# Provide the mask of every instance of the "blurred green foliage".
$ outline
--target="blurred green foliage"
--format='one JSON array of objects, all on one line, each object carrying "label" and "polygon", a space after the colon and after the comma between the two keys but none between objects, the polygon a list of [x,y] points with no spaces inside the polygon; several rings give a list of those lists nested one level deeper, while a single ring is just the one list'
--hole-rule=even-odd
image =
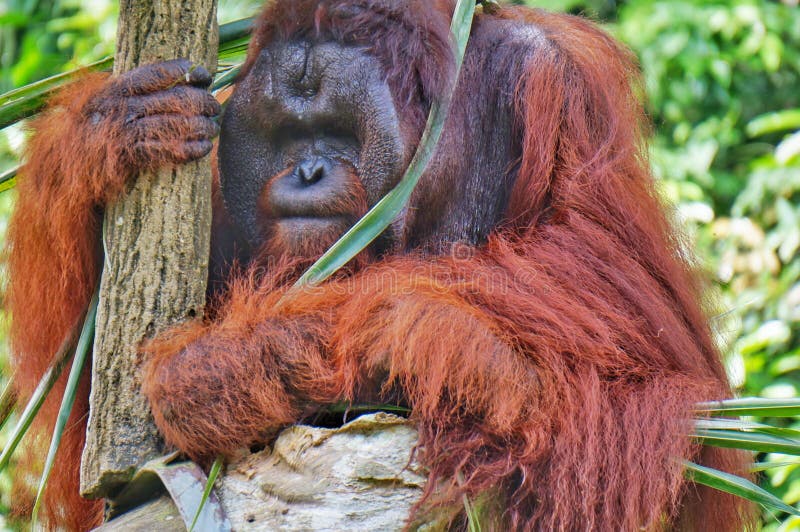
[{"label": "blurred green foliage", "polygon": [[[654,132],[651,144],[652,163],[666,199],[675,207],[676,218],[684,225],[692,252],[713,277],[714,324],[732,379],[743,396],[796,397],[800,388],[800,140],[800,11],[795,0],[774,1],[628,0],[516,0],[517,4],[540,5],[548,9],[586,14],[603,22],[611,32],[629,45],[640,58]],[[113,52],[117,6],[112,0],[0,0],[0,92],[105,57]],[[763,485],[790,504],[800,503],[800,464],[767,469]],[[17,162],[25,136],[17,126],[0,134],[0,172]],[[220,20],[227,21],[253,14],[261,2],[224,0],[220,4]],[[800,530],[800,520],[780,520],[780,516],[765,515],[764,531]],[[8,506],[8,477],[0,475],[0,529]],[[13,201],[13,192],[0,196],[0,237]],[[7,348],[0,349],[0,375],[6,366]],[[767,456],[758,459],[785,463],[787,457]]]},{"label": "blurred green foliage", "polygon": [[[741,0],[725,2],[679,1],[631,1],[620,8],[610,29],[638,53],[643,69],[651,116],[657,130],[652,145],[652,163],[669,200],[678,205],[679,216],[689,227],[697,253],[720,287],[722,316],[714,321],[727,359],[730,375],[743,396],[796,397],[800,388],[800,156],[800,9],[787,4]],[[800,501],[800,468],[795,465],[766,471],[766,486],[794,506]],[[765,515],[765,530],[800,530],[800,519],[779,523]],[[783,462],[787,458],[771,455],[763,459]]]}]

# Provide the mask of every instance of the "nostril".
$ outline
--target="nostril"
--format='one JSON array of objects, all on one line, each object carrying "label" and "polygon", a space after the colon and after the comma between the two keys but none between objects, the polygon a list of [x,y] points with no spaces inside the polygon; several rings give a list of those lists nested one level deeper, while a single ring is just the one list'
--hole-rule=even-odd
[{"label": "nostril", "polygon": [[297,166],[297,174],[303,184],[308,185],[314,184],[321,180],[329,170],[329,164],[327,160],[323,158],[314,158],[303,161]]}]

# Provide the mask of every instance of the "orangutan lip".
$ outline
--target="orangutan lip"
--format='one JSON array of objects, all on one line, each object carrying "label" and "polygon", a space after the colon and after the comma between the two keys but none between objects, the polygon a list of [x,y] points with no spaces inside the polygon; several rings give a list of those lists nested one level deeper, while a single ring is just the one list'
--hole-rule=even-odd
[{"label": "orangutan lip", "polygon": [[324,223],[344,222],[348,221],[350,215],[346,214],[338,214],[340,215],[320,216],[305,216],[301,215],[293,216],[284,216],[275,218],[275,222],[315,223],[323,222]]},{"label": "orangutan lip", "polygon": [[353,225],[354,221],[352,215],[318,216],[306,216],[299,215],[295,216],[288,216],[272,217],[263,219],[261,223],[261,231],[265,234],[270,234],[273,228],[281,227],[284,231],[288,231],[292,233],[301,233],[327,231],[334,230],[343,232]]},{"label": "orangutan lip", "polygon": [[288,231],[305,233],[309,232],[326,232],[331,230],[340,231],[344,231],[353,225],[353,220],[350,216],[341,215],[337,216],[301,216],[283,217],[274,219],[274,223],[279,226]]}]

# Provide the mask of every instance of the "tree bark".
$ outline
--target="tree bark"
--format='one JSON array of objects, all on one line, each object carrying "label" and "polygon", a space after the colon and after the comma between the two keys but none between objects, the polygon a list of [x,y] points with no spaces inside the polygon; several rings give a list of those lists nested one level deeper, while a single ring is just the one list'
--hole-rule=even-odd
[{"label": "tree bark", "polygon": [[[147,404],[141,393],[138,366],[138,348],[142,340],[186,318],[199,316],[203,311],[207,278],[211,212],[211,172],[209,159],[140,176],[128,194],[106,210],[104,230],[105,265],[102,277],[94,351],[89,423],[81,468],[81,492],[88,497],[110,497],[127,481],[138,466],[162,453],[162,444]],[[143,64],[184,57],[215,72],[218,43],[216,0],[121,0],[115,73],[119,74]]]}]

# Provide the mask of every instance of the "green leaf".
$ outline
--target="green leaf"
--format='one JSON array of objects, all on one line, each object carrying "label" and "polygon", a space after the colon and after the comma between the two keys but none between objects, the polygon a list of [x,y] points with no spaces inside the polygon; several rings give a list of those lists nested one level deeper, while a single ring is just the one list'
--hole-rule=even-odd
[{"label": "green leaf", "polygon": [[52,76],[0,95],[0,130],[40,111],[49,96],[59,88],[80,76],[85,72],[109,69],[113,62],[111,58],[105,58],[80,69]]},{"label": "green leaf", "polygon": [[800,440],[796,440],[768,434],[762,434],[746,432],[735,430],[703,429],[695,429],[691,436],[698,439],[702,439],[703,444],[717,447],[743,449],[761,452],[773,452],[800,456]]},{"label": "green leaf", "polygon": [[[481,519],[478,511],[471,501],[466,492],[462,497],[463,507],[464,505],[468,526],[468,532],[482,532]],[[466,483],[462,472],[458,471],[456,474],[456,481],[461,487]]]},{"label": "green leaf", "polygon": [[463,497],[463,503],[467,517],[468,523],[468,532],[481,532],[482,528],[479,515],[477,511],[470,501],[469,497],[465,494]]},{"label": "green leaf", "polygon": [[210,89],[214,94],[229,87],[240,73],[242,65],[238,64],[225,71],[224,73],[217,75]]},{"label": "green leaf", "polygon": [[778,163],[782,165],[786,165],[794,158],[800,156],[800,131],[799,131],[782,140],[776,147],[775,152],[775,158]]},{"label": "green leaf", "polygon": [[760,472],[765,471],[771,469],[800,466],[800,462],[796,461],[785,461],[781,462],[757,462],[752,464],[750,468],[749,468],[751,472]]},{"label": "green leaf", "polygon": [[61,374],[69,358],[76,343],[79,329],[76,325],[62,344],[50,366],[43,376],[10,435],[7,443],[0,457],[0,471],[4,470],[17,447],[26,434],[44,402]]},{"label": "green leaf", "polygon": [[219,27],[219,54],[227,52],[230,48],[231,44],[243,39],[249,39],[255,17],[249,17],[224,24]]},{"label": "green leaf", "polygon": [[800,431],[794,429],[774,426],[756,422],[733,419],[697,419],[695,422],[695,428],[709,430],[719,429],[724,430],[752,432],[771,434],[788,438],[794,438],[800,440]]},{"label": "green leaf", "polygon": [[406,205],[413,191],[432,158],[444,127],[459,74],[472,24],[475,6],[474,0],[459,0],[456,6],[451,26],[455,44],[454,54],[456,66],[451,86],[441,100],[433,103],[419,146],[403,177],[395,188],[385,196],[360,220],[302,275],[291,290],[296,290],[304,286],[312,286],[320,283],[332,275],[364,249],[388,227]]},{"label": "green leaf", "polygon": [[800,512],[765,490],[746,479],[727,473],[686,461],[683,461],[686,477],[696,483],[708,486],[746,499],[766,507],[771,508],[800,517]]},{"label": "green leaf", "polygon": [[[231,530],[231,525],[219,500],[208,486],[213,486],[214,481],[207,477],[199,466],[189,461],[174,462],[179,453],[175,453],[149,461],[138,469],[131,480],[109,504],[107,513],[110,520],[135,508],[152,499],[154,494],[165,488],[175,505],[187,530],[195,523],[199,530],[227,531]],[[217,475],[219,471],[214,472],[212,467],[212,475]]]},{"label": "green leaf", "polygon": [[0,397],[0,429],[2,429],[10,418],[16,405],[17,400],[17,396],[13,381],[9,381],[6,385]]},{"label": "green leaf", "polygon": [[714,416],[728,416],[732,417],[745,416],[770,417],[789,417],[800,416],[800,399],[776,399],[754,398],[742,398],[729,400],[708,402],[698,404],[695,410],[700,414]]},{"label": "green leaf", "polygon": [[481,532],[482,529],[480,516],[479,516],[477,511],[470,501],[466,494],[463,496],[464,502],[464,509],[467,513],[467,525],[470,532]]},{"label": "green leaf", "polygon": [[30,16],[24,12],[18,11],[8,11],[0,15],[0,27],[24,27],[30,23]]},{"label": "green leaf", "polygon": [[89,309],[85,319],[78,343],[59,412],[40,481],[31,518],[31,526],[33,530],[37,530],[38,513],[46,486],[55,461],[55,457],[73,407],[84,366],[94,337],[99,291],[96,291],[89,305]]},{"label": "green leaf", "polygon": [[800,109],[787,110],[769,113],[757,117],[748,123],[746,129],[747,133],[750,137],[754,137],[775,132],[794,130],[800,128]]},{"label": "green leaf", "polygon": [[10,91],[0,95],[0,107],[4,106],[12,102],[35,95],[41,95],[61,86],[65,83],[84,72],[91,71],[104,70],[110,68],[113,63],[113,58],[107,57],[84,67],[49,77]]},{"label": "green leaf", "polygon": [[16,183],[16,177],[19,171],[19,167],[14,167],[0,174],[0,193],[11,189],[15,187]]},{"label": "green leaf", "polygon": [[222,456],[218,456],[214,462],[209,473],[200,502],[189,529],[189,532],[193,532],[197,523],[208,500],[217,478],[222,468],[223,462]]},{"label": "green leaf", "polygon": [[220,61],[234,56],[244,54],[248,49],[253,21],[253,18],[246,18],[226,24],[220,27],[220,44],[218,54]]},{"label": "green leaf", "polygon": [[767,72],[776,72],[780,68],[785,48],[781,38],[777,35],[770,33],[765,38],[763,44],[759,53],[763,62]]}]

